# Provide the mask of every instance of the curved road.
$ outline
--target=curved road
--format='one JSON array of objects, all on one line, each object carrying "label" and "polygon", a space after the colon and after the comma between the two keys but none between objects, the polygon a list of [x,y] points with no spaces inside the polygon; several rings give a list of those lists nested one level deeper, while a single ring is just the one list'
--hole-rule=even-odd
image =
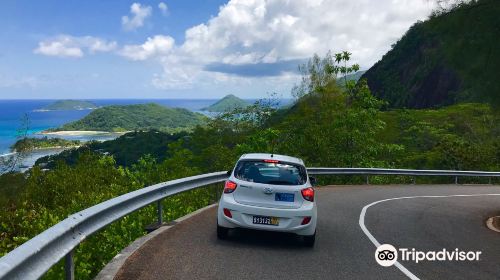
[{"label": "curved road", "polygon": [[[129,258],[114,279],[404,279],[409,277],[395,266],[387,267],[378,266],[374,258],[375,246],[366,234],[371,235],[381,244],[388,243],[398,248],[414,248],[419,251],[437,251],[445,248],[449,250],[482,251],[479,261],[408,262],[399,261],[406,271],[421,279],[500,279],[500,234],[487,229],[484,222],[489,216],[500,213],[500,195],[483,195],[488,194],[500,194],[500,186],[471,186],[439,185],[435,186],[418,185],[414,186],[338,186],[317,188],[318,217],[318,234],[315,247],[311,249],[301,245],[297,237],[279,233],[247,231],[234,231],[229,240],[221,241],[217,239],[215,231],[216,207],[212,208],[179,224],[155,237],[144,245]],[[368,233],[362,230],[360,215],[365,206],[364,224]],[[366,208],[370,204],[381,200],[399,197],[410,197],[403,199],[383,201]],[[413,196],[441,196],[437,197],[417,197]],[[449,195],[475,195],[471,196],[453,196]]]}]

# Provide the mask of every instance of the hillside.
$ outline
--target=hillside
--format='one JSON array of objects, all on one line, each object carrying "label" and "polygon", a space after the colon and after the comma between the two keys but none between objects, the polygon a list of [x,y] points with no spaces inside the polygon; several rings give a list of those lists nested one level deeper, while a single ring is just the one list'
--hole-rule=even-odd
[{"label": "hillside", "polygon": [[223,112],[231,110],[237,108],[242,108],[247,106],[250,105],[248,102],[237,97],[234,95],[230,94],[228,95],[227,95],[223,98],[215,103],[207,107],[202,109],[202,111],[217,112]]},{"label": "hillside", "polygon": [[498,105],[500,100],[500,88],[498,80],[500,60],[500,16],[500,6],[498,0],[481,0],[463,5],[451,11],[438,15],[433,16],[425,22],[419,22],[410,28],[407,32],[393,47],[386,55],[362,76],[368,80],[369,87],[375,95],[388,101],[391,107],[400,108],[425,108],[448,105],[460,102],[486,102]]},{"label": "hillside", "polygon": [[98,107],[97,105],[93,103],[88,101],[78,100],[60,100],[42,108],[37,110],[38,111],[47,111],[68,110],[84,110],[97,109]]},{"label": "hillside", "polygon": [[190,129],[199,124],[204,123],[205,117],[198,113],[194,113],[186,109],[165,107],[154,103],[142,104],[119,106],[108,106],[97,109],[93,111],[87,116],[80,120],[66,124],[55,130],[87,130],[117,132],[121,131],[144,130],[156,129],[164,131],[174,131]]},{"label": "hillside", "polygon": [[47,138],[49,137],[37,138],[28,137],[19,140],[11,146],[11,150],[19,152],[20,151],[28,151],[32,149],[36,150],[37,149],[60,148],[73,147],[78,146],[82,143],[78,140],[70,140],[59,138]]},{"label": "hillside", "polygon": [[55,168],[57,161],[63,161],[69,165],[73,165],[77,163],[79,157],[87,152],[91,151],[97,153],[111,155],[117,164],[123,166],[130,166],[136,163],[142,157],[148,155],[157,160],[162,162],[166,158],[169,144],[187,135],[187,132],[183,132],[171,134],[155,130],[137,131],[127,133],[113,140],[101,142],[90,142],[83,146],[77,149],[72,149],[66,150],[58,154],[43,157],[37,160],[35,164],[48,168]]}]

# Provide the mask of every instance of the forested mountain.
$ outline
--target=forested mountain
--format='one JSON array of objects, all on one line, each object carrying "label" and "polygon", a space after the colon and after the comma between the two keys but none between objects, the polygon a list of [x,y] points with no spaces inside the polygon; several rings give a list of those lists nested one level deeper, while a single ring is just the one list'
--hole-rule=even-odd
[{"label": "forested mountain", "polygon": [[462,4],[450,11],[435,13],[427,21],[415,23],[382,59],[378,62],[363,75],[374,95],[389,102],[390,107],[397,108],[425,108],[449,105],[459,102],[488,102],[498,105],[500,101],[500,86],[498,65],[500,65],[500,0],[477,0],[466,4]]},{"label": "forested mountain", "polygon": [[192,112],[186,109],[180,108],[169,108],[153,103],[148,104],[142,104],[115,106],[107,106],[95,110],[82,119],[62,126],[56,130],[81,130],[118,132],[121,131],[144,130],[155,129],[165,131],[174,131],[190,129],[199,124],[203,123],[206,118],[201,114]]},{"label": "forested mountain", "polygon": [[236,108],[243,108],[250,105],[248,102],[235,96],[235,95],[231,94],[227,95],[223,98],[215,103],[207,107],[202,109],[203,111],[216,112],[223,112],[235,109]]}]

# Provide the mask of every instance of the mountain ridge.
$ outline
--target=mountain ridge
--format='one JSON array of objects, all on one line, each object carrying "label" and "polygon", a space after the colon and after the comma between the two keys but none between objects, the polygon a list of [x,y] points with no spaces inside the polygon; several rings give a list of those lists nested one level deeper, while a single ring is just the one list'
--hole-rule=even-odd
[{"label": "mountain ridge", "polygon": [[495,105],[500,103],[500,87],[497,81],[498,71],[497,67],[500,63],[500,35],[500,16],[500,6],[496,0],[480,0],[460,5],[452,10],[441,14],[435,14],[425,21],[415,23],[382,59],[369,69],[362,77],[367,79],[368,84],[374,95],[387,101],[392,108],[428,108],[445,106],[465,102],[476,102],[489,103]]},{"label": "mountain ridge", "polygon": [[238,108],[243,108],[249,106],[250,104],[246,101],[232,94],[228,94],[213,104],[207,107],[201,109],[202,111],[215,112],[220,112],[229,111]]},{"label": "mountain ridge", "polygon": [[206,117],[201,114],[192,112],[186,109],[165,107],[155,103],[149,103],[145,104],[121,105],[112,105],[99,108],[93,111],[88,115],[81,119],[64,125],[59,128],[53,130],[58,131],[70,130],[81,131],[102,131],[117,132],[137,130],[147,130],[156,129],[164,131],[171,131],[188,130],[204,122]]}]

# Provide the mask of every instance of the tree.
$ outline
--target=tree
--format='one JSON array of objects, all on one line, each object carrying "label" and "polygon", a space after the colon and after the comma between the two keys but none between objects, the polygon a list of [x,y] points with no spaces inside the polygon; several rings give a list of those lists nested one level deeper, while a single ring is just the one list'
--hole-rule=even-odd
[{"label": "tree", "polygon": [[27,137],[29,132],[30,126],[30,120],[28,114],[24,114],[20,120],[20,127],[17,129],[16,134],[17,142],[19,143],[11,155],[3,157],[0,157],[0,174],[7,172],[14,172],[18,166],[33,150],[33,146],[28,144]]},{"label": "tree", "polygon": [[359,70],[359,65],[349,65],[350,53],[342,52],[332,56],[329,52],[323,59],[316,55],[305,64],[301,66],[303,76],[300,84],[294,88],[296,97],[301,98],[291,109],[289,114],[277,128],[284,133],[279,137],[282,141],[278,148],[285,153],[299,156],[307,160],[309,164],[328,166],[375,166],[388,165],[384,162],[379,160],[381,154],[401,150],[402,146],[379,143],[376,138],[376,134],[384,128],[385,124],[379,117],[379,109],[384,103],[372,95],[365,81],[354,82],[345,80],[346,84],[344,88],[339,87],[336,82],[338,74],[345,75]]}]

